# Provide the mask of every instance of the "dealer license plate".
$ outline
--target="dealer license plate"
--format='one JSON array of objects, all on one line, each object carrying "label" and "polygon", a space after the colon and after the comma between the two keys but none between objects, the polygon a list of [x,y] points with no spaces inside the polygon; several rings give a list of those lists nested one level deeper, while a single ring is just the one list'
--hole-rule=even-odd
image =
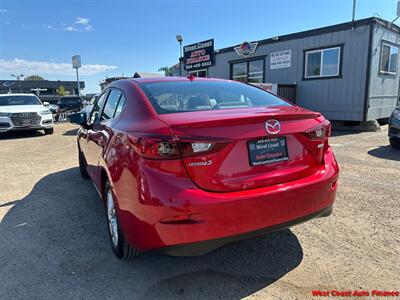
[{"label": "dealer license plate", "polygon": [[283,137],[279,137],[265,138],[248,142],[248,148],[250,163],[251,166],[261,165],[265,164],[278,162],[285,161],[289,159],[288,155],[286,139],[283,135]]}]

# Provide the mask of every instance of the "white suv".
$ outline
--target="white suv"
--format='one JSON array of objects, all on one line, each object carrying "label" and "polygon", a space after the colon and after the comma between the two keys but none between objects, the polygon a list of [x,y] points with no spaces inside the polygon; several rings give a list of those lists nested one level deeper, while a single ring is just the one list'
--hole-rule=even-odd
[{"label": "white suv", "polygon": [[30,94],[0,94],[0,132],[5,132],[15,130],[44,130],[45,134],[53,134],[53,120],[52,113],[42,103],[37,96]]}]

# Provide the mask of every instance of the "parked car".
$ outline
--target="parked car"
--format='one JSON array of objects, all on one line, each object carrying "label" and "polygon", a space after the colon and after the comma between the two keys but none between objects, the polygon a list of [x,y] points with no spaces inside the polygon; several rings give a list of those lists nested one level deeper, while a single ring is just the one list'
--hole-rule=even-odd
[{"label": "parked car", "polygon": [[104,202],[112,250],[118,258],[140,255],[143,251],[155,250],[172,255],[201,255],[227,243],[283,229],[310,219],[330,215],[335,198],[339,169],[332,150],[328,143],[332,125],[321,114],[304,109],[256,87],[237,82],[219,79],[183,78],[170,77],[122,80],[111,83],[95,103],[88,117],[83,113],[71,115],[70,122],[81,125],[77,135],[80,171],[83,178],[91,178]]},{"label": "parked car", "polygon": [[0,132],[4,132],[18,130],[44,130],[45,134],[53,134],[53,121],[51,112],[45,107],[36,95],[30,94],[0,94]]},{"label": "parked car", "polygon": [[87,104],[82,108],[80,112],[87,114],[92,110],[94,104],[97,100],[99,96],[99,94],[95,94]]},{"label": "parked car", "polygon": [[89,104],[89,105],[93,105],[97,100],[100,94],[94,94],[92,98],[90,99]]},{"label": "parked car", "polygon": [[81,110],[83,106],[82,104],[82,100],[80,97],[76,96],[68,96],[64,97],[61,97],[61,98],[58,103],[58,108],[57,112],[60,113],[66,112],[69,111],[77,111]]},{"label": "parked car", "polygon": [[58,110],[58,106],[55,104],[51,104],[48,102],[43,102],[43,104],[46,108],[50,110],[52,114],[56,114],[57,110]]},{"label": "parked car", "polygon": [[389,130],[388,132],[389,136],[389,140],[392,147],[396,148],[400,148],[400,106],[398,106],[393,112],[390,118],[389,125]]}]

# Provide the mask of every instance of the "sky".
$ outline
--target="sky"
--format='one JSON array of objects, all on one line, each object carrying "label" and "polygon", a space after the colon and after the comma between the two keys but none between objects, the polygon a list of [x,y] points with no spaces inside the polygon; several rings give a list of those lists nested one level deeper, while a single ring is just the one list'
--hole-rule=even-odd
[{"label": "sky", "polygon": [[[0,0],[0,79],[12,79],[11,74],[20,73],[26,75],[37,74],[49,80],[77,80],[71,65],[71,57],[79,53],[83,59],[79,77],[86,83],[85,93],[100,92],[99,82],[106,77],[119,76],[131,76],[135,72],[157,72],[160,67],[173,65],[179,61],[179,45],[175,38],[176,34],[182,34],[185,45],[213,38],[217,49],[239,44],[244,41],[253,41],[305,30],[351,21],[353,0],[239,0],[205,0],[201,1],[165,0],[132,1],[124,0]],[[392,21],[396,16],[397,0],[356,0],[356,19],[377,16]]]}]

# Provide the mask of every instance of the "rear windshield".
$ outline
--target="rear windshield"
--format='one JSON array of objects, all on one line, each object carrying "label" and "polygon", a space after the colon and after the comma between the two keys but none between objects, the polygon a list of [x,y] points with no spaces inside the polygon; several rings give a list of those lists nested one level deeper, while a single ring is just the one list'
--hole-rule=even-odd
[{"label": "rear windshield", "polygon": [[61,103],[66,104],[76,104],[81,102],[81,99],[79,98],[62,98],[61,101]]},{"label": "rear windshield", "polygon": [[267,92],[255,87],[241,83],[220,81],[195,81],[173,82],[157,82],[141,83],[140,85],[153,106],[157,113],[161,114],[182,112],[206,110],[215,110],[222,109],[239,108],[279,106],[288,106],[292,105]]},{"label": "rear windshield", "polygon": [[0,106],[23,105],[41,105],[41,103],[35,96],[27,95],[11,95],[9,96],[1,96],[0,99]]}]

